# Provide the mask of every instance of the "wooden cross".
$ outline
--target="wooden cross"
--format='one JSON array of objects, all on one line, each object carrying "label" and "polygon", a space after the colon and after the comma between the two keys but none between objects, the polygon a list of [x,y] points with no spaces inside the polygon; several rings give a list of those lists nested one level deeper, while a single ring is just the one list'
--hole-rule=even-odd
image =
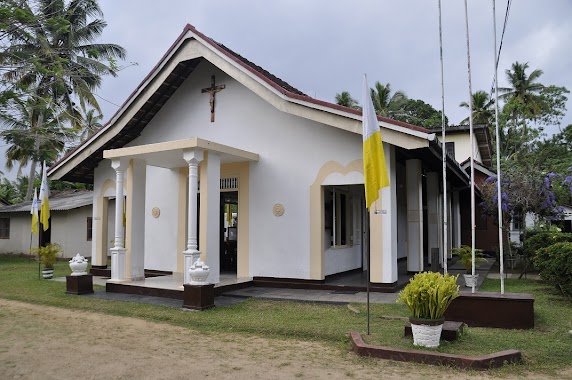
[{"label": "wooden cross", "polygon": [[211,122],[215,122],[214,121],[215,112],[214,114],[215,105],[215,94],[220,91],[224,89],[225,89],[225,85],[221,85],[215,86],[215,77],[213,74],[211,77],[211,87],[202,89],[200,93],[209,93],[210,97],[209,101],[211,114]]}]

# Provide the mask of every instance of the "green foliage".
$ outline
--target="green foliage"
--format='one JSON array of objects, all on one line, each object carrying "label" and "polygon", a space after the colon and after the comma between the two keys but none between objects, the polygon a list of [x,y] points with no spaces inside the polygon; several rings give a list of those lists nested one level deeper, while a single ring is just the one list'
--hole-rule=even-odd
[{"label": "green foliage", "polygon": [[524,237],[523,248],[523,252],[526,257],[532,259],[540,249],[545,248],[557,243],[566,242],[572,242],[572,234],[568,233],[564,233],[555,228],[547,227],[549,228],[539,228],[531,230],[527,230]]},{"label": "green foliage", "polygon": [[444,276],[442,274],[433,272],[425,272],[416,274],[399,294],[397,302],[403,303],[408,307],[413,318],[428,319],[441,319],[450,304],[459,294],[459,287],[456,282],[458,276],[453,276],[448,274]]},{"label": "green foliage", "polygon": [[[391,117],[396,120],[405,122],[429,129],[438,129],[442,127],[442,120],[441,111],[437,111],[430,105],[419,99],[406,99],[408,98],[398,101],[392,110]],[[445,115],[445,125],[448,125],[448,119]]]},{"label": "green foliage", "polygon": [[46,246],[42,247],[32,248],[31,253],[36,255],[41,262],[44,268],[53,268],[56,262],[58,257],[62,251],[61,246],[55,243],[51,243]]},{"label": "green foliage", "polygon": [[[451,249],[452,255],[459,257],[459,260],[462,264],[467,274],[472,274],[472,250],[470,246],[464,245],[463,246]],[[480,249],[475,249],[475,267],[479,266],[481,262],[482,263],[489,261],[483,257],[483,251]]]},{"label": "green foliage", "polygon": [[537,268],[542,279],[555,287],[564,295],[572,300],[572,242],[567,241],[554,244],[538,250],[533,260],[536,268]]},{"label": "green foliage", "polygon": [[[494,103],[494,99],[490,99],[488,93],[484,91],[480,90],[472,94],[473,124],[479,124],[490,125],[494,124],[494,119],[495,112],[493,107]],[[459,107],[465,108],[469,111],[469,104],[466,102],[461,102]],[[463,124],[469,124],[469,116],[460,122]]]},{"label": "green foliage", "polygon": [[343,91],[340,93],[336,94],[335,99],[335,103],[339,105],[347,107],[356,109],[360,109],[361,108],[359,105],[358,101],[352,97],[350,93],[347,91]]}]

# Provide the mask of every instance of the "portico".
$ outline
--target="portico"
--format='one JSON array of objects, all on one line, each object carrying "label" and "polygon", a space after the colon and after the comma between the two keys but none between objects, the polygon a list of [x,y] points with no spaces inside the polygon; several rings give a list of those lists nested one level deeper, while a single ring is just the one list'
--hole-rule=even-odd
[{"label": "portico", "polygon": [[[166,249],[182,246],[176,258],[176,271],[183,274],[183,283],[190,283],[188,268],[200,257],[212,268],[208,282],[218,283],[220,275],[220,197],[221,167],[229,166],[239,172],[234,175],[242,175],[238,184],[244,183],[244,189],[248,189],[248,164],[259,160],[258,154],[231,147],[195,137],[195,138],[120,148],[104,151],[104,158],[110,160],[115,173],[115,232],[114,246],[111,250],[112,280],[140,280],[144,278],[145,258],[149,250]],[[178,215],[161,223],[167,232],[158,244],[146,244],[146,228],[152,228],[146,221],[161,218],[161,209],[153,206],[152,200],[157,197],[176,196]],[[248,220],[244,220],[238,233],[238,276],[244,275],[244,261],[248,262]],[[186,181],[175,189],[145,180],[149,168],[157,168],[167,172],[162,175],[179,177],[180,182],[185,177]],[[248,192],[242,195],[244,207],[248,207]],[[170,252],[152,252],[167,257]],[[124,182],[126,190],[125,207],[123,194]],[[201,223],[200,237],[197,229],[199,219]],[[165,241],[174,237],[177,243]],[[152,197],[147,199],[148,191]]]}]

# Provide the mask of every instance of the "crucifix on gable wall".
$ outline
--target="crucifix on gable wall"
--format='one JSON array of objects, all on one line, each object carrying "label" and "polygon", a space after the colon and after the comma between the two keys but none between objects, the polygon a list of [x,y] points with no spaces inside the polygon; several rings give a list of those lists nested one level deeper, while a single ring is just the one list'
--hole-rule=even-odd
[{"label": "crucifix on gable wall", "polygon": [[225,89],[225,85],[220,85],[216,86],[215,83],[215,77],[213,74],[211,77],[211,87],[201,89],[201,93],[209,93],[210,97],[209,100],[211,116],[211,122],[215,122],[214,121],[215,112],[214,114],[215,107],[215,94],[220,91],[224,89]]}]

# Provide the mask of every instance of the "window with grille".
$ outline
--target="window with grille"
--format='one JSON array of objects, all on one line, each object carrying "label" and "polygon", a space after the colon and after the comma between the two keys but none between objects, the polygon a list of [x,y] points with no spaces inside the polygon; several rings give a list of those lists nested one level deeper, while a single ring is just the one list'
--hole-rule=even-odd
[{"label": "window with grille", "polygon": [[0,218],[0,239],[9,239],[10,237],[10,218]]},{"label": "window with grille", "polygon": [[338,188],[333,187],[325,189],[325,228],[330,231],[330,235],[331,247],[335,247],[351,245],[351,240],[353,225],[353,216],[352,203],[348,192]]},{"label": "window with grille", "polygon": [[92,241],[93,221],[93,218],[91,217],[87,217],[87,241]]}]

